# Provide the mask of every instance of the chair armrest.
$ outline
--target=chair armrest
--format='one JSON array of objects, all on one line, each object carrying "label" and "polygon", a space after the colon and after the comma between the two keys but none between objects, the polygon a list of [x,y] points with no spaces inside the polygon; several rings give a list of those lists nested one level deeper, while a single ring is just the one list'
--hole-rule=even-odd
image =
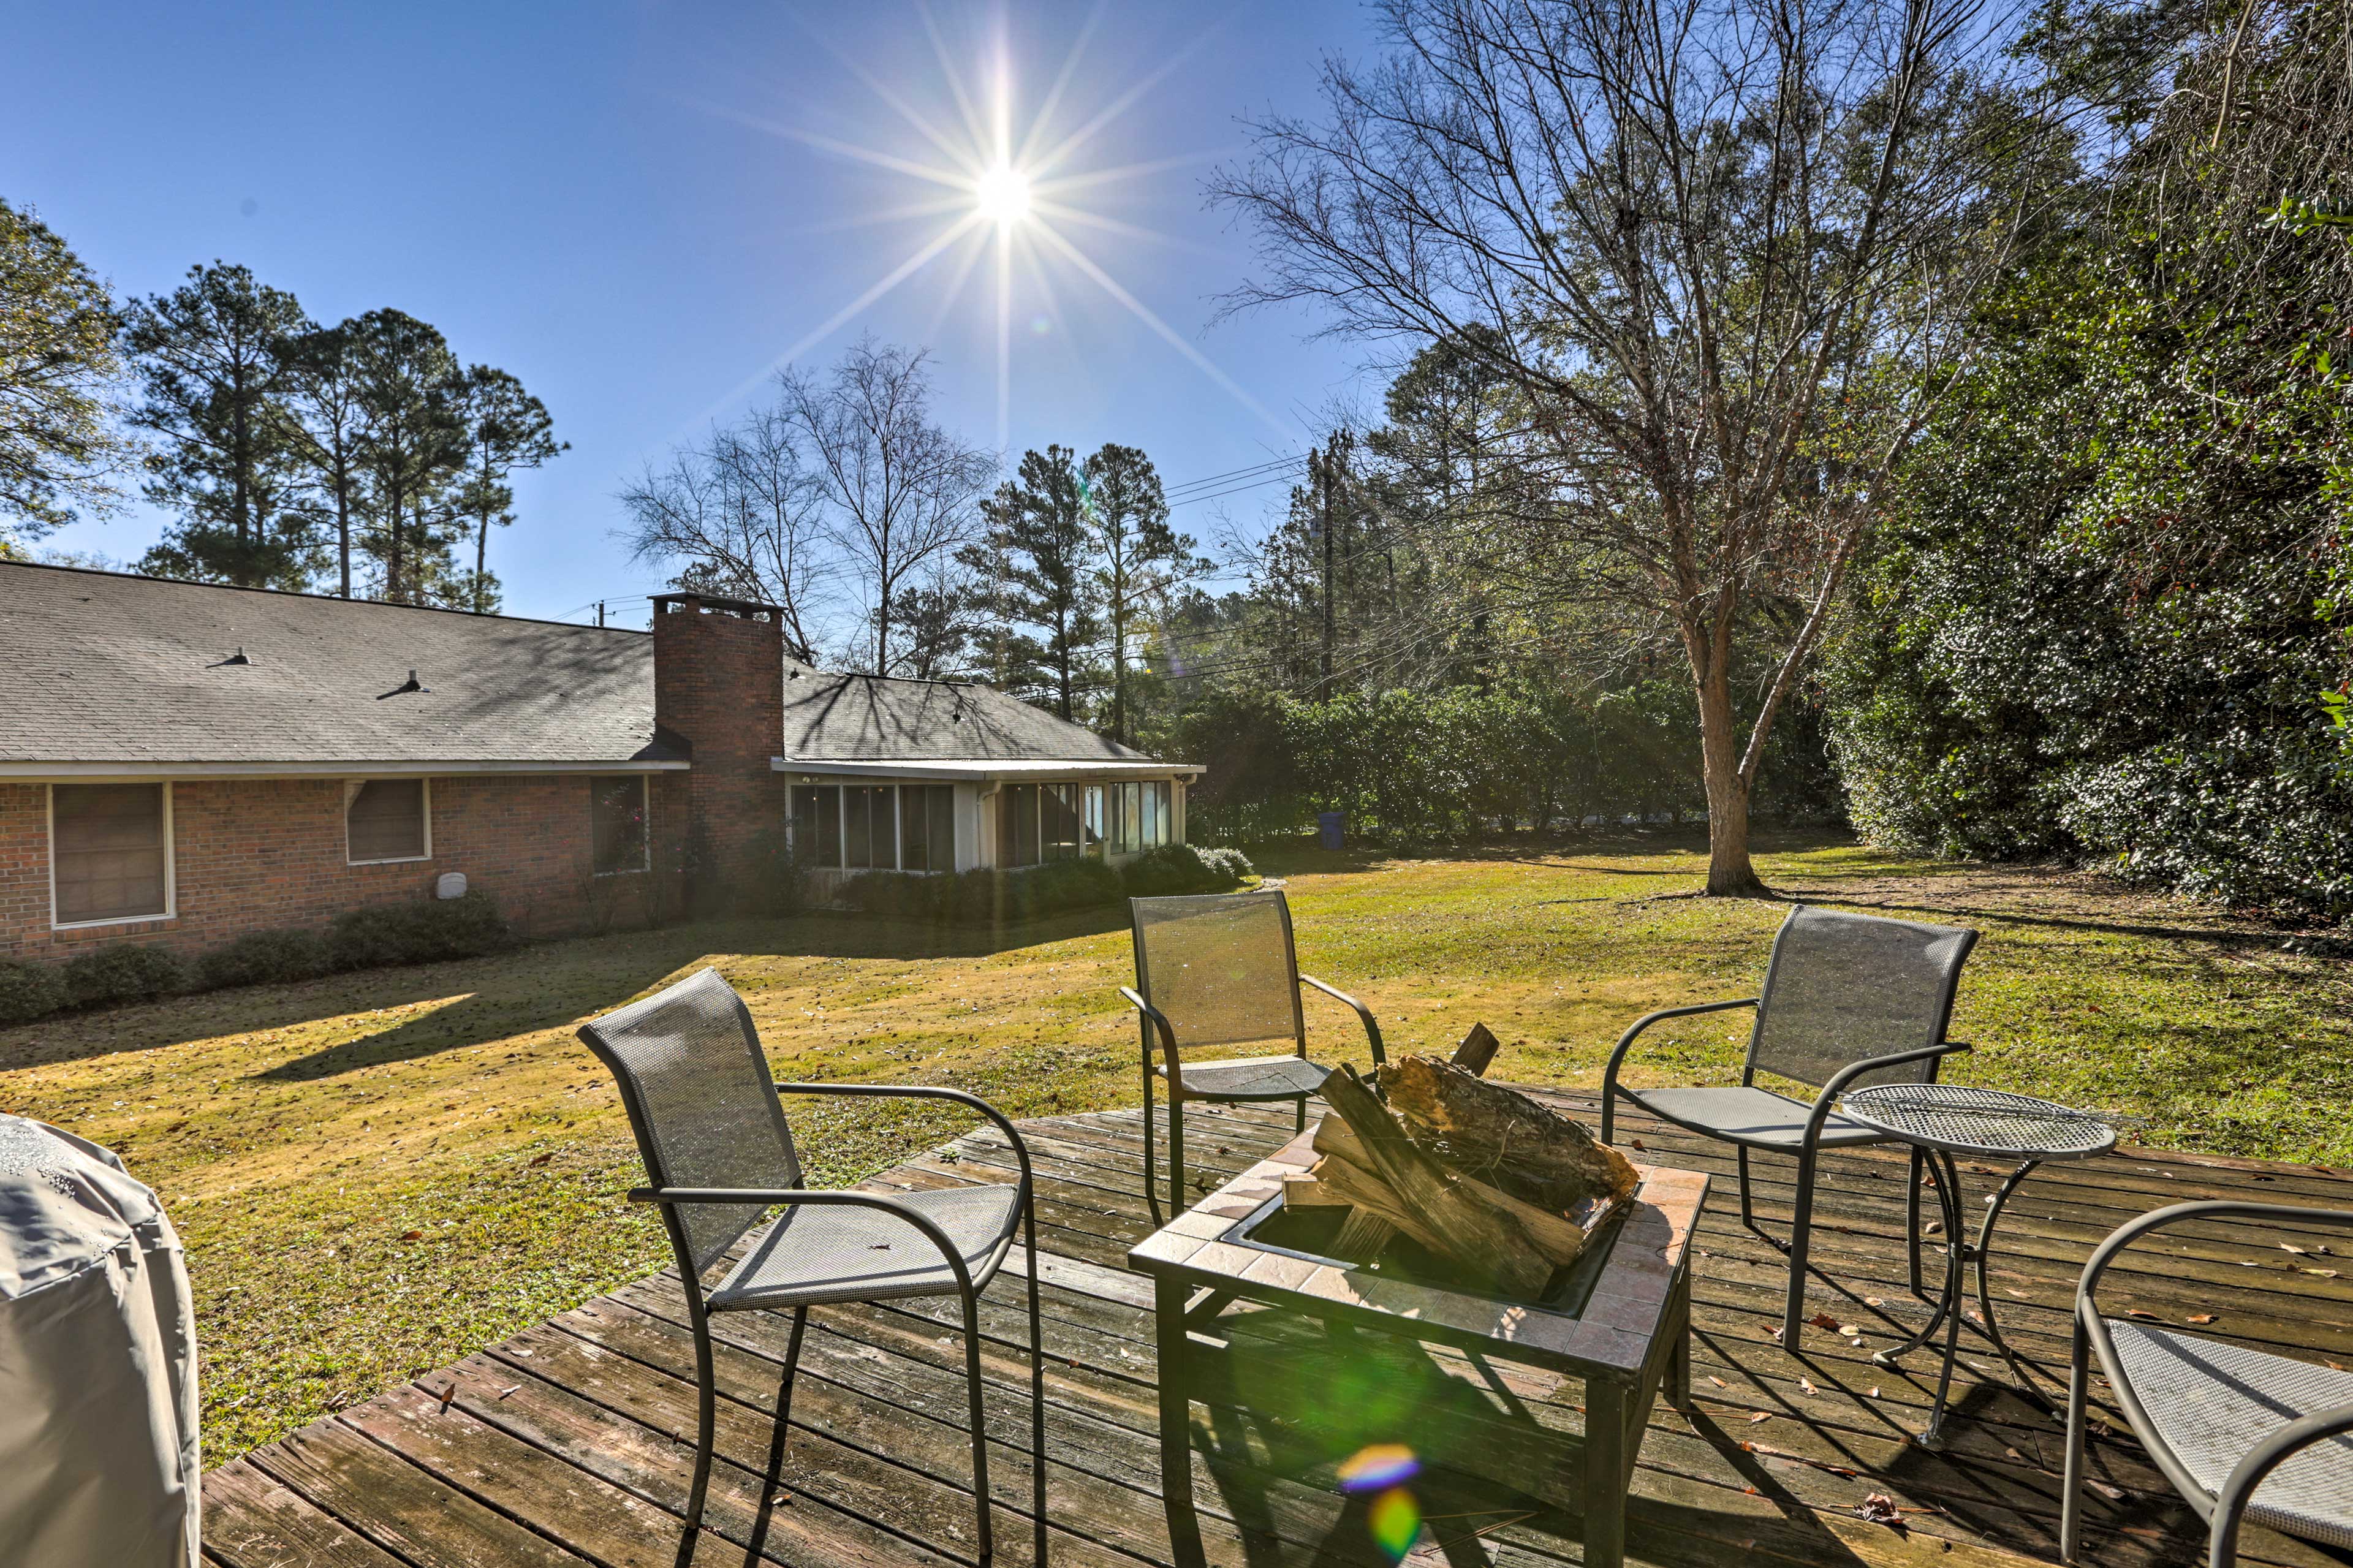
[{"label": "chair armrest", "polygon": [[2205,1200],[2175,1205],[2145,1214],[2120,1226],[2100,1243],[2086,1262],[2077,1286],[2075,1300],[2076,1314],[2080,1321],[2086,1307],[2092,1306],[2096,1283],[2120,1252],[2147,1235],[2182,1221],[2207,1218],[2276,1218],[2319,1224],[2336,1223],[2353,1226],[2353,1211],[2239,1200]]},{"label": "chair armrest", "polygon": [[1376,1017],[1370,1010],[1353,997],[1314,976],[1301,972],[1297,976],[1300,982],[1323,993],[1352,1009],[1357,1016],[1367,1036],[1373,1062],[1377,1068],[1385,1064],[1386,1058],[1383,1038]]},{"label": "chair armrest", "polygon": [[981,1113],[1005,1133],[1017,1153],[1025,1194],[1031,1185],[1031,1163],[1026,1142],[1012,1121],[989,1103],[972,1093],[939,1086],[848,1084],[828,1084],[780,1081],[773,1084],[777,1092],[818,1096],[886,1097],[944,1100],[958,1103]]},{"label": "chair armrest", "polygon": [[1924,1059],[1934,1059],[1973,1049],[1968,1043],[1947,1041],[1938,1045],[1863,1059],[1846,1065],[1834,1073],[1820,1092],[1809,1116],[1805,1139],[1809,1144],[1814,1142],[1837,1100],[1853,1080],[1866,1073]]},{"label": "chair armrest", "polygon": [[2316,1413],[2278,1428],[2240,1458],[2218,1492],[2211,1519],[2209,1568],[2230,1568],[2237,1562],[2236,1539],[2240,1522],[2254,1491],[2271,1471],[2297,1452],[2316,1443],[2353,1431],[2353,1405]]},{"label": "chair armrest", "polygon": [[1759,998],[1755,997],[1679,1006],[1658,1010],[1642,1016],[1622,1033],[1606,1063],[1601,1095],[1601,1128],[1599,1140],[1606,1143],[1611,1142],[1615,1100],[1620,1092],[1617,1081],[1621,1064],[1639,1034],[1654,1024],[1671,1018],[1712,1013],[1757,1005]]},{"label": "chair armrest", "polygon": [[915,1228],[930,1241],[946,1261],[964,1292],[972,1291],[969,1271],[962,1257],[943,1229],[933,1220],[901,1201],[878,1194],[836,1190],[749,1188],[637,1188],[630,1189],[626,1196],[633,1203],[670,1205],[686,1205],[806,1204],[817,1206],[852,1206],[871,1208],[892,1214]]},{"label": "chair armrest", "polygon": [[[1121,986],[1119,992],[1142,1016],[1158,1035],[1168,1067],[1172,1084],[1177,1083],[1178,1056],[1173,1026],[1165,1016],[1131,987]],[[1145,1068],[1149,1068],[1150,1047],[1147,1043],[1144,1048]]]}]

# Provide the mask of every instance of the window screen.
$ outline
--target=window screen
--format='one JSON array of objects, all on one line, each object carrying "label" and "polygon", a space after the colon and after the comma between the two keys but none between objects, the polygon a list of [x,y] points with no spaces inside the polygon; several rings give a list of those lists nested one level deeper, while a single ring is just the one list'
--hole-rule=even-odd
[{"label": "window screen", "polygon": [[907,785],[900,789],[901,829],[901,868],[913,871],[949,871],[955,868],[954,785]]},{"label": "window screen", "polygon": [[896,868],[895,786],[843,786],[842,793],[846,866],[860,868]]},{"label": "window screen", "polygon": [[1125,852],[1134,852],[1145,847],[1141,836],[1142,823],[1142,785],[1131,783],[1118,786],[1122,799],[1121,818],[1119,826],[1119,848]]},{"label": "window screen", "polygon": [[825,868],[839,868],[841,863],[840,825],[839,820],[840,792],[838,786],[799,786],[792,790],[794,852],[805,865]]},{"label": "window screen", "polygon": [[1039,861],[1039,788],[1035,785],[1004,785],[999,792],[999,826],[997,851],[1001,866],[1017,867],[1035,865]]},{"label": "window screen", "polygon": [[365,781],[351,793],[346,813],[348,862],[356,863],[424,858],[427,853],[427,786],[422,779]]},{"label": "window screen", "polygon": [[649,868],[649,842],[646,780],[641,776],[597,777],[589,779],[594,868],[598,873],[641,871]]},{"label": "window screen", "polygon": [[52,863],[55,884],[55,920],[59,923],[156,917],[169,914],[165,784],[52,785]]},{"label": "window screen", "polygon": [[1084,789],[1082,827],[1083,855],[1099,858],[1103,853],[1105,846],[1105,793],[1103,785],[1086,785]]},{"label": "window screen", "polygon": [[1043,833],[1043,858],[1046,861],[1076,858],[1080,851],[1081,826],[1078,805],[1082,786],[1065,784],[1041,785],[1040,795]]}]

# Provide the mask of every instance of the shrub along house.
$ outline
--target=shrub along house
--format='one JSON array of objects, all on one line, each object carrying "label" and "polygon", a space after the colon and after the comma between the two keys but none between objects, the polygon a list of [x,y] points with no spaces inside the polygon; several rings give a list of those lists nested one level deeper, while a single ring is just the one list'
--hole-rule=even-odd
[{"label": "shrub along house", "polygon": [[619,892],[642,913],[662,908],[682,865],[727,874],[785,829],[806,862],[830,869],[933,870],[1039,864],[1067,855],[1116,856],[1182,837],[1185,767],[1152,761],[985,688],[824,674],[785,658],[778,616],[768,607],[679,594],[657,597],[652,634],[0,562],[0,959],[65,958],[90,945],[131,940],[195,953],[252,931],[320,926],[345,909],[430,897],[457,872],[533,934],[579,929],[608,918]]}]

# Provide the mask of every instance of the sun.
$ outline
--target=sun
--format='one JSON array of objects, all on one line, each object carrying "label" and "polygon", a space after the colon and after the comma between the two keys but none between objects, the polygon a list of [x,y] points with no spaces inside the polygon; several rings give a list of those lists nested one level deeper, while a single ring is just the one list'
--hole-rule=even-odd
[{"label": "sun", "polygon": [[1030,215],[1031,206],[1031,183],[1029,174],[1008,163],[998,163],[985,170],[974,183],[974,203],[977,216],[1001,228],[1011,228]]}]

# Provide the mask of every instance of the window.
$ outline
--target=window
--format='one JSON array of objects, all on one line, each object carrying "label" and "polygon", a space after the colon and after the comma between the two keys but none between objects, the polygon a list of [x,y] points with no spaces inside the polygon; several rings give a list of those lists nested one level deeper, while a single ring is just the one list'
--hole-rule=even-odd
[{"label": "window", "polygon": [[855,868],[896,868],[896,788],[886,786],[844,786],[841,791],[845,847],[844,865]]},{"label": "window", "polygon": [[596,874],[639,872],[650,868],[646,780],[642,774],[619,777],[593,777],[588,780],[592,822],[593,867]]},{"label": "window", "polygon": [[1050,861],[1076,858],[1080,853],[1081,833],[1080,805],[1083,786],[1072,784],[1057,784],[1039,786],[1042,818],[1043,858]]},{"label": "window", "polygon": [[169,784],[53,784],[50,791],[53,923],[61,926],[170,917],[174,910]]},{"label": "window", "polygon": [[1145,847],[1141,833],[1143,816],[1141,801],[1143,785],[1132,783],[1117,786],[1122,800],[1117,847],[1123,852],[1135,853]]},{"label": "window", "polygon": [[802,785],[792,789],[792,839],[795,854],[807,865],[823,868],[838,868],[841,865],[840,791],[838,785],[813,786]]},{"label": "window", "polygon": [[901,868],[912,871],[953,871],[955,868],[955,791],[953,785],[910,785],[900,788]]},{"label": "window", "polygon": [[997,859],[1000,866],[1019,867],[1035,865],[1039,862],[1039,785],[1003,785],[999,791],[999,826]]},{"label": "window", "polygon": [[1101,785],[1086,785],[1084,789],[1082,827],[1082,854],[1091,858],[1100,858],[1104,854],[1106,817],[1104,787]]},{"label": "window", "polygon": [[424,779],[350,781],[346,784],[347,863],[361,864],[424,859],[430,857],[429,790]]}]

